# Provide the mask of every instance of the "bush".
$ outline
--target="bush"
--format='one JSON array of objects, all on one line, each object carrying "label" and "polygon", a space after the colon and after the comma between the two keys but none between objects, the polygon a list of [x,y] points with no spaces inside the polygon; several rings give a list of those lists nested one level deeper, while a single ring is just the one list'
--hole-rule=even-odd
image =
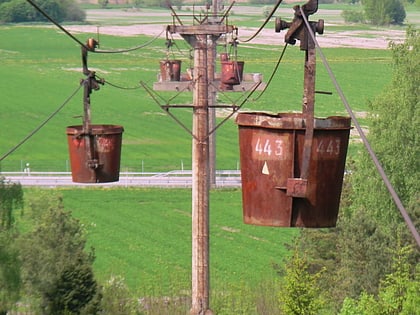
[{"label": "bush", "polygon": [[[10,0],[0,4],[0,21],[4,23],[34,22],[41,21],[46,21],[46,18],[25,0]],[[63,1],[55,0],[44,0],[38,2],[39,7],[43,10],[53,19],[58,22],[67,21],[83,21],[85,18],[85,14],[73,0],[67,0]]]},{"label": "bush", "polygon": [[365,22],[364,15],[362,11],[350,10],[344,10],[343,12],[342,10],[341,16],[344,18],[345,22],[354,23],[363,23]]},{"label": "bush", "polygon": [[361,0],[364,7],[365,13],[366,18],[374,25],[386,25],[391,23],[396,24],[401,24],[405,21],[406,13],[404,7],[401,0]]}]

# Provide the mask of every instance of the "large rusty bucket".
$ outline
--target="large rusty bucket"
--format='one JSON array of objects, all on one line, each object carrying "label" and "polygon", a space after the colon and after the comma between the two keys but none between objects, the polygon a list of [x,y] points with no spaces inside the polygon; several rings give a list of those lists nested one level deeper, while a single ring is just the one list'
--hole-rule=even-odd
[{"label": "large rusty bucket", "polygon": [[180,81],[181,75],[181,60],[161,60],[160,63],[160,73],[161,81]]},{"label": "large rusty bucket", "polygon": [[221,61],[221,81],[222,89],[231,90],[233,89],[233,85],[239,85],[243,78],[244,61],[233,61],[227,60],[225,61]]},{"label": "large rusty bucket", "polygon": [[339,208],[351,120],[346,117],[330,117],[323,119],[314,118],[314,130],[309,163],[309,174],[306,180],[305,194],[299,195],[300,175],[302,164],[305,135],[306,117],[300,114],[239,113],[235,122],[239,125],[240,160],[241,166],[243,212],[244,222],[248,224],[285,227],[335,227]]},{"label": "large rusty bucket", "polygon": [[70,126],[66,128],[73,182],[86,183],[99,183],[114,182],[119,180],[121,147],[122,141],[123,126],[115,125],[90,125],[91,132],[87,133],[83,131],[83,126]]}]

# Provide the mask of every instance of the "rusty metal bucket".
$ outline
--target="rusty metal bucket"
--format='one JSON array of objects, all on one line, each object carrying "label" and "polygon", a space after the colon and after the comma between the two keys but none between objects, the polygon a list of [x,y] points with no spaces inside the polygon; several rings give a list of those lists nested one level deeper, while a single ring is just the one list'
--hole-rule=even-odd
[{"label": "rusty metal bucket", "polygon": [[[337,218],[342,187],[351,120],[346,117],[329,117],[324,119],[314,118],[314,132],[309,163],[309,174],[306,180],[299,179],[302,164],[305,135],[306,117],[302,114],[280,114],[276,115],[264,113],[239,113],[235,122],[239,125],[240,160],[241,164],[243,212],[244,222],[248,224],[284,227],[335,227]],[[304,193],[301,194],[301,183],[306,183]]]},{"label": "rusty metal bucket", "polygon": [[124,130],[122,126],[114,125],[91,125],[91,132],[87,133],[83,133],[83,126],[70,126],[66,128],[73,182],[86,183],[99,183],[114,182],[119,180],[120,162],[122,135]]},{"label": "rusty metal bucket", "polygon": [[160,63],[160,72],[161,80],[164,81],[180,81],[181,75],[181,60],[161,60]]},{"label": "rusty metal bucket", "polygon": [[239,85],[243,78],[244,61],[233,61],[227,60],[229,61],[221,61],[221,81],[222,89],[228,90],[232,90],[233,89],[233,85]]}]

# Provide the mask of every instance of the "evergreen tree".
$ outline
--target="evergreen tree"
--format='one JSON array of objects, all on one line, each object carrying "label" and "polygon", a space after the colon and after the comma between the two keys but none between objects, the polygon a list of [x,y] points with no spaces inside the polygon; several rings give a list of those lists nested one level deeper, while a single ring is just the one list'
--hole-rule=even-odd
[{"label": "evergreen tree", "polygon": [[300,256],[297,249],[294,254],[286,264],[285,269],[285,275],[282,281],[282,287],[279,296],[282,311],[287,315],[318,315],[324,304],[324,300],[320,294],[320,288],[318,282],[324,269],[315,273],[311,273],[308,271],[309,265],[306,258]]},{"label": "evergreen tree", "polygon": [[[84,251],[86,243],[85,235],[81,225],[77,220],[71,217],[71,213],[64,210],[61,199],[54,200],[55,196],[48,196],[43,194],[41,198],[43,205],[48,205],[35,220],[35,229],[23,236],[21,242],[22,272],[24,281],[29,295],[40,299],[40,306],[42,313],[47,315],[64,314],[81,314],[82,310],[86,308],[98,292],[98,287],[93,275],[92,264],[94,260],[93,248],[89,253]],[[37,209],[36,213],[40,213],[36,202],[31,204],[32,208]]]}]

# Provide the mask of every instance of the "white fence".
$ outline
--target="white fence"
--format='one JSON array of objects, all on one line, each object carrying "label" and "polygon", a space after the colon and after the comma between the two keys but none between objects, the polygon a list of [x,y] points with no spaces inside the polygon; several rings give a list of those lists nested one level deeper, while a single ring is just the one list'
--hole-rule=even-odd
[{"label": "white fence", "polygon": [[[118,182],[91,184],[76,183],[72,182],[71,176],[71,172],[33,172],[29,171],[19,172],[4,172],[0,173],[5,179],[14,182],[18,182],[23,186],[61,187],[62,186],[84,186],[127,187],[132,186],[155,187],[183,187],[187,188],[192,186],[192,174],[191,170],[186,170],[182,171],[173,171],[157,173],[147,172],[121,172],[120,177]],[[216,181],[213,187],[241,187],[241,182],[240,171],[234,170],[218,170],[216,173]]]}]

